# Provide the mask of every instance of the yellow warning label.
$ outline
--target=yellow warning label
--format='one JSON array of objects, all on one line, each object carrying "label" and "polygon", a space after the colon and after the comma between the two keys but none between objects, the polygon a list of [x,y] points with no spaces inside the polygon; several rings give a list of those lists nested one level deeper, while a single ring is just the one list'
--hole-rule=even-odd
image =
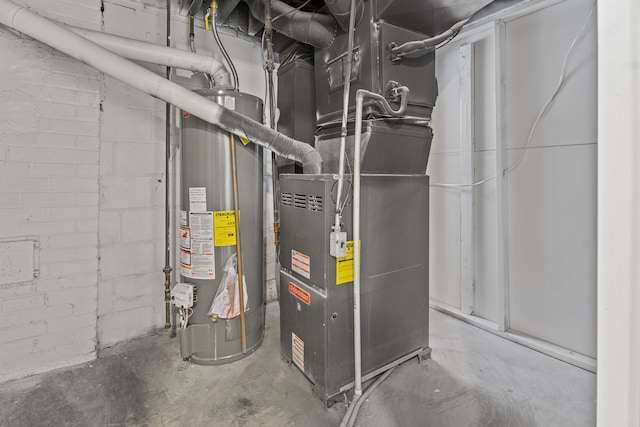
[{"label": "yellow warning label", "polygon": [[346,241],[346,257],[336,258],[336,285],[352,282],[354,277],[354,265],[353,258],[354,260],[353,249],[353,241]]},{"label": "yellow warning label", "polygon": [[236,226],[235,213],[232,209],[228,211],[214,211],[214,241],[216,247],[236,245]]},{"label": "yellow warning label", "polygon": [[239,138],[243,145],[247,146],[250,142],[250,140],[244,137],[239,137]]}]

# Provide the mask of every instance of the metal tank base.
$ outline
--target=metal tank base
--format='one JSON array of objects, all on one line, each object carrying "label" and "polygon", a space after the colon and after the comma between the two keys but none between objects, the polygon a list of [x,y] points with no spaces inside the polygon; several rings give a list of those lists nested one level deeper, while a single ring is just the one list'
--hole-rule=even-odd
[{"label": "metal tank base", "polygon": [[246,339],[246,352],[242,352],[240,333],[240,323],[239,318],[228,320],[221,320],[204,324],[196,324],[188,326],[186,330],[179,330],[181,357],[193,363],[203,365],[219,365],[239,360],[255,352],[263,342],[264,334],[264,306],[259,310],[246,312],[246,324],[255,326],[254,330],[247,330]]}]

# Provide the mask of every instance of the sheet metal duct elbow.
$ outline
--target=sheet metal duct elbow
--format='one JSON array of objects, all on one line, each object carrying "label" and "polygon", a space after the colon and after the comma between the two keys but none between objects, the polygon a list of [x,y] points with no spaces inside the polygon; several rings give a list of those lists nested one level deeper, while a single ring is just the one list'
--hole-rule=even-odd
[{"label": "sheet metal duct elbow", "polygon": [[[305,43],[318,48],[325,48],[330,46],[335,39],[337,31],[337,24],[333,17],[318,13],[304,12],[296,9],[279,0],[271,0],[271,15],[278,18],[272,21],[273,28],[278,32],[294,40]],[[257,19],[264,23],[264,0],[245,0],[249,7],[252,15]]]},{"label": "sheet metal duct elbow", "polygon": [[320,156],[313,147],[303,142],[295,140],[197,94],[105,49],[56,23],[8,0],[0,0],[0,24],[21,32],[26,35],[101,71],[145,93],[170,103],[202,119],[227,131],[246,138],[259,145],[273,150],[276,154],[302,163],[306,173],[320,173],[321,166]]}]

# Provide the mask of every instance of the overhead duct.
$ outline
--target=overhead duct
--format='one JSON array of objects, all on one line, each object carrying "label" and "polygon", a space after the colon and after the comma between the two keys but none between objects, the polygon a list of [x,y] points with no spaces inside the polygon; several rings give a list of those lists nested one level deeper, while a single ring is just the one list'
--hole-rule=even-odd
[{"label": "overhead duct", "polygon": [[232,86],[231,78],[223,63],[212,56],[208,56],[145,42],[133,39],[75,27],[68,26],[69,29],[100,46],[126,58],[139,61],[204,73],[212,76],[217,86]]},{"label": "overhead duct", "polygon": [[[337,23],[343,31],[348,31],[350,15],[351,0],[324,0],[327,7]],[[362,1],[358,0],[356,8],[356,17],[362,17],[363,8]]]},{"label": "overhead duct", "polygon": [[0,23],[25,34],[41,42],[97,69],[139,90],[170,103],[192,114],[229,132],[248,139],[257,144],[270,149],[280,156],[303,163],[305,173],[320,173],[322,161],[317,151],[308,144],[297,141],[200,96],[141,67],[50,21],[9,0],[0,0]]},{"label": "overhead duct", "polygon": [[[302,42],[318,48],[325,48],[331,45],[335,38],[337,30],[336,22],[333,17],[318,13],[303,12],[278,0],[270,0],[271,6],[271,14],[275,17],[272,21],[273,29],[282,34],[294,40]],[[264,0],[245,0],[249,7],[252,15],[261,22],[264,22]]]}]

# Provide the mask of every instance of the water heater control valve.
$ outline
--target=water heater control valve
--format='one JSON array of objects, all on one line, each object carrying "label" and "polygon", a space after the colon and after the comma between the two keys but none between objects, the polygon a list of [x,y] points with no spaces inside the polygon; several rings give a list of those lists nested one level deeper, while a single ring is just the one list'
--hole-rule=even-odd
[{"label": "water heater control valve", "polygon": [[176,307],[181,309],[193,307],[194,303],[194,285],[185,283],[177,283],[171,291],[171,301]]}]

